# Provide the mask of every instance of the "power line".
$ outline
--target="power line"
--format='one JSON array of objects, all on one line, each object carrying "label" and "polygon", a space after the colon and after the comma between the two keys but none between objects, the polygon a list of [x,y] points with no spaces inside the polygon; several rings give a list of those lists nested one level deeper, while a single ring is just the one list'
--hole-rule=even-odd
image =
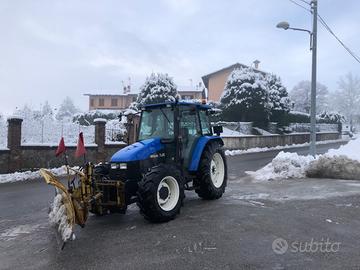
[{"label": "power line", "polygon": [[[324,27],[340,44],[356,61],[360,63],[360,57],[353,52],[350,48],[346,46],[342,40],[335,34],[322,17],[318,14],[319,21]],[[289,1],[307,11],[311,13],[313,11],[294,0],[289,0]],[[304,0],[297,0],[309,5],[310,5],[310,3]]]},{"label": "power line", "polygon": [[[308,11],[309,12],[310,12],[312,11],[308,8],[304,6],[293,0],[289,0],[289,1],[298,6]],[[308,4],[306,1],[302,1],[305,2]]]},{"label": "power line", "polygon": [[306,4],[310,5],[312,4],[304,0],[298,0]]},{"label": "power line", "polygon": [[342,40],[335,34],[322,17],[318,14],[319,21],[325,28],[341,45],[356,61],[360,63],[360,57],[355,54],[350,48],[346,46]]}]

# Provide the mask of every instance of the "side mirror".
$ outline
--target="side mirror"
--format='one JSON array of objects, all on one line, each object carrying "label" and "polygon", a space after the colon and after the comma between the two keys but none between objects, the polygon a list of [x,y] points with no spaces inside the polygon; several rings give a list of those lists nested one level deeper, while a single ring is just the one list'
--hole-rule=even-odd
[{"label": "side mirror", "polygon": [[223,127],[221,126],[213,126],[213,133],[217,135],[218,136],[220,136],[221,133],[223,133]]}]

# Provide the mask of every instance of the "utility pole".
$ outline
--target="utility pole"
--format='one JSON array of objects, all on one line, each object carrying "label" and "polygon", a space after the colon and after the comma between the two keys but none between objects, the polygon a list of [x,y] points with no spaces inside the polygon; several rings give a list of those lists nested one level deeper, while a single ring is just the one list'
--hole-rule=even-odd
[{"label": "utility pole", "polygon": [[312,42],[312,66],[311,89],[311,98],[310,119],[310,123],[311,127],[310,132],[310,154],[315,157],[316,153],[316,80],[317,58],[317,20],[318,14],[317,10],[318,6],[318,0],[311,0],[311,7],[313,15],[313,21]]}]

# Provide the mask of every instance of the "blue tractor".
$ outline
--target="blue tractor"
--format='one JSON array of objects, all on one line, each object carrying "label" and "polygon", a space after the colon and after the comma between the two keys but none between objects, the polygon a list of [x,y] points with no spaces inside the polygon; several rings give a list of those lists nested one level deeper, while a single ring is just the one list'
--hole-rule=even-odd
[{"label": "blue tractor", "polygon": [[56,187],[56,194],[51,212],[53,217],[64,215],[65,217],[54,221],[62,232],[63,243],[72,238],[75,223],[84,227],[89,211],[99,216],[109,213],[125,213],[128,205],[136,202],[143,216],[151,222],[165,222],[174,218],[178,214],[183,203],[185,190],[194,190],[201,198],[211,200],[220,198],[225,191],[227,180],[227,166],[223,148],[224,144],[220,136],[222,129],[221,125],[212,127],[209,118],[212,109],[209,105],[175,101],[177,102],[148,105],[141,110],[140,122],[137,142],[122,149],[114,154],[109,162],[103,163],[95,166],[90,162],[86,163],[79,171],[67,166],[69,174],[67,187],[49,171],[41,168],[41,173],[47,183]]},{"label": "blue tractor", "polygon": [[142,108],[137,142],[120,150],[113,155],[109,164],[105,164],[95,167],[95,174],[100,176],[98,183],[109,180],[121,181],[122,191],[120,198],[121,203],[108,207],[107,203],[116,199],[116,192],[112,189],[100,188],[103,195],[102,202],[89,211],[101,213],[107,208],[112,212],[125,212],[127,205],[136,202],[145,218],[153,222],[163,222],[171,220],[178,214],[183,203],[184,195],[184,190],[194,190],[201,198],[211,200],[220,198],[225,191],[227,180],[227,166],[223,148],[224,143],[219,135],[222,131],[222,126],[211,127],[209,117],[212,107],[208,105],[185,102],[177,102],[147,105]]}]

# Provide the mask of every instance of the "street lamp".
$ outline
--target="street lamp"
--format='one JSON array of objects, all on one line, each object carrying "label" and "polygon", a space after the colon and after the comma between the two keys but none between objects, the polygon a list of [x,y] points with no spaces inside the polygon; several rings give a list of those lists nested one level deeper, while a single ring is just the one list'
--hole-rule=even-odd
[{"label": "street lamp", "polygon": [[312,66],[311,89],[311,98],[310,121],[311,125],[310,132],[310,154],[315,157],[316,153],[316,76],[317,40],[317,0],[312,0],[310,4],[311,6],[313,17],[313,30],[312,32],[306,29],[298,28],[292,28],[288,22],[284,21],[277,24],[276,27],[281,29],[288,30],[288,29],[297,31],[301,31],[306,32],[310,34],[310,49],[312,52]]}]

